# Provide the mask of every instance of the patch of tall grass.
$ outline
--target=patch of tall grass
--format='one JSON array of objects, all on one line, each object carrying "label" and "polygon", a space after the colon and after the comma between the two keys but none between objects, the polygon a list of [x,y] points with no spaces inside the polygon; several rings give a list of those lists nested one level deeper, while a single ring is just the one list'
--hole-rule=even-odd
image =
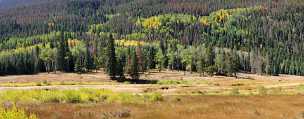
[{"label": "patch of tall grass", "polygon": [[11,101],[11,102],[32,103],[88,103],[105,102],[110,103],[114,102],[125,103],[139,103],[150,102],[161,101],[163,97],[162,96],[161,94],[155,93],[136,94],[128,93],[123,93],[113,92],[109,90],[91,89],[80,89],[78,90],[25,90],[27,91],[21,90],[15,90],[5,91],[0,93],[0,102]]},{"label": "patch of tall grass", "polygon": [[236,96],[241,95],[240,90],[241,89],[235,87],[231,90],[230,95]]},{"label": "patch of tall grass", "polygon": [[31,114],[32,115],[27,115],[24,110],[20,109],[18,109],[15,107],[14,107],[10,109],[6,109],[0,108],[0,119],[37,119],[37,117],[35,115]]},{"label": "patch of tall grass", "polygon": [[259,86],[258,85],[257,90],[258,95],[268,95],[268,89],[263,86]]},{"label": "patch of tall grass", "polygon": [[300,92],[304,92],[304,84],[302,84],[298,86],[297,87],[296,89]]}]

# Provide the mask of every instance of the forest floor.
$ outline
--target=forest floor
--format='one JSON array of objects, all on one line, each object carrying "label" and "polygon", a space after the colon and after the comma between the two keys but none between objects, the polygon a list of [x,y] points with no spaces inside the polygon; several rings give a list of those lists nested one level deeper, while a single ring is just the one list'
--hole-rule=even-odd
[{"label": "forest floor", "polygon": [[183,72],[172,71],[152,72],[141,76],[143,80],[137,81],[128,81],[118,82],[110,80],[101,70],[100,72],[85,74],[63,73],[50,74],[44,73],[32,75],[0,76],[0,93],[7,90],[13,90],[54,89],[65,90],[89,88],[111,90],[115,92],[119,92],[139,94],[146,93],[159,93],[164,96],[164,100],[159,102],[148,102],[143,104],[115,103],[80,103],[76,104],[64,103],[58,103],[26,104],[20,106],[28,112],[36,114],[41,119],[96,119],[119,118],[142,119],[235,119],[304,119],[304,77],[287,75],[273,76],[264,76],[252,74],[239,73],[238,78],[232,77],[217,76],[209,77],[201,77],[196,73],[190,74],[188,71],[185,76]]}]

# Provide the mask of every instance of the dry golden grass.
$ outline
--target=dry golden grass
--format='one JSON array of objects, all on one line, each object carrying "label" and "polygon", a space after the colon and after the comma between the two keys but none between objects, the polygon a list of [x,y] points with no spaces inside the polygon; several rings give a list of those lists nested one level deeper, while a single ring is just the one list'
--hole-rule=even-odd
[{"label": "dry golden grass", "polygon": [[72,104],[51,104],[35,105],[25,106],[28,111],[37,114],[42,119],[91,119],[114,118],[119,118],[126,117],[132,119],[303,119],[304,107],[304,96],[254,96],[256,97],[248,96],[241,97],[235,96],[195,96],[177,97],[172,96],[166,97],[165,101],[157,103],[143,104]]},{"label": "dry golden grass", "polygon": [[107,75],[102,71],[98,71],[97,73],[93,72],[93,73],[84,74],[68,73],[60,73],[62,72],[53,73],[47,74],[49,73],[42,73],[34,75],[22,75],[4,76],[0,76],[0,83],[23,83],[42,82],[46,81],[53,82],[111,82],[111,80],[109,80]]},{"label": "dry golden grass", "polygon": [[52,89],[71,89],[86,88],[107,89],[122,92],[132,92],[136,93],[149,92],[158,92],[167,95],[190,95],[194,94],[215,95],[229,95],[234,90],[238,90],[242,94],[247,95],[258,94],[260,89],[265,88],[267,93],[278,95],[276,94],[303,94],[304,90],[298,90],[299,85],[304,85],[304,77],[287,75],[275,76],[264,76],[252,74],[238,74],[238,78],[232,77],[215,76],[211,77],[200,77],[199,74],[186,72],[185,76],[184,72],[172,71],[161,71],[163,72],[152,71],[148,74],[142,74],[143,83],[144,82],[149,84],[131,84],[128,82],[117,82],[110,80],[106,74],[102,71],[98,71],[97,73],[80,74],[70,73],[62,73],[58,72],[57,74],[51,73],[52,74],[43,73],[35,75],[0,76],[0,90],[15,89],[39,89],[43,88]]},{"label": "dry golden grass", "polygon": [[[247,82],[252,84],[253,83],[257,85],[260,84],[271,84],[279,82],[282,83],[304,83],[304,77],[302,76],[285,75],[275,76],[267,76],[252,74],[248,74],[240,73],[238,74],[238,78],[232,77],[217,76],[209,77],[200,77],[198,73],[193,73],[191,74],[187,71],[185,76],[183,71],[179,71],[181,72],[175,71],[164,71],[160,72],[156,71],[152,70],[154,71],[150,71],[150,73],[142,74],[141,78],[144,80],[204,80],[211,81],[217,83],[217,82],[226,85],[230,85],[236,82],[241,81]],[[99,70],[101,71],[84,74],[68,73],[60,73],[62,72],[53,73],[47,74],[49,73],[42,73],[34,75],[24,75],[4,76],[0,76],[0,83],[24,83],[41,82],[45,81],[54,82],[74,82],[114,82],[108,79],[110,78],[103,72],[105,71]]]}]

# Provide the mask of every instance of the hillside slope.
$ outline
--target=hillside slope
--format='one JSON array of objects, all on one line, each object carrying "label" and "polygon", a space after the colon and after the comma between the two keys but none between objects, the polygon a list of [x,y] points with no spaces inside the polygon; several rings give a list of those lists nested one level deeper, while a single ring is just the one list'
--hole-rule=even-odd
[{"label": "hillside slope", "polygon": [[[237,72],[246,72],[273,75],[283,74],[304,75],[304,23],[304,2],[300,0],[257,0],[163,0],[64,0],[52,0],[47,3],[34,4],[23,7],[17,7],[8,10],[4,13],[0,13],[0,74],[28,74],[60,70],[68,72],[88,72],[100,68],[109,68],[109,62],[113,61],[113,68],[119,68],[117,75],[128,74],[136,77],[138,72],[145,72],[151,69],[168,69],[195,72],[199,72],[203,75],[224,75],[233,76]],[[107,49],[116,49],[115,53]]]}]

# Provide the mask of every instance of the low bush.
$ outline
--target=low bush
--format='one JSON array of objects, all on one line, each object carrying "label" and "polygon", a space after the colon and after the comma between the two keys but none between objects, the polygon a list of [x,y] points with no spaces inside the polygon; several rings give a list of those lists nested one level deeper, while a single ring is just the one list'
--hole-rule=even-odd
[{"label": "low bush", "polygon": [[298,86],[297,87],[296,89],[300,92],[304,92],[304,84],[302,84]]}]

